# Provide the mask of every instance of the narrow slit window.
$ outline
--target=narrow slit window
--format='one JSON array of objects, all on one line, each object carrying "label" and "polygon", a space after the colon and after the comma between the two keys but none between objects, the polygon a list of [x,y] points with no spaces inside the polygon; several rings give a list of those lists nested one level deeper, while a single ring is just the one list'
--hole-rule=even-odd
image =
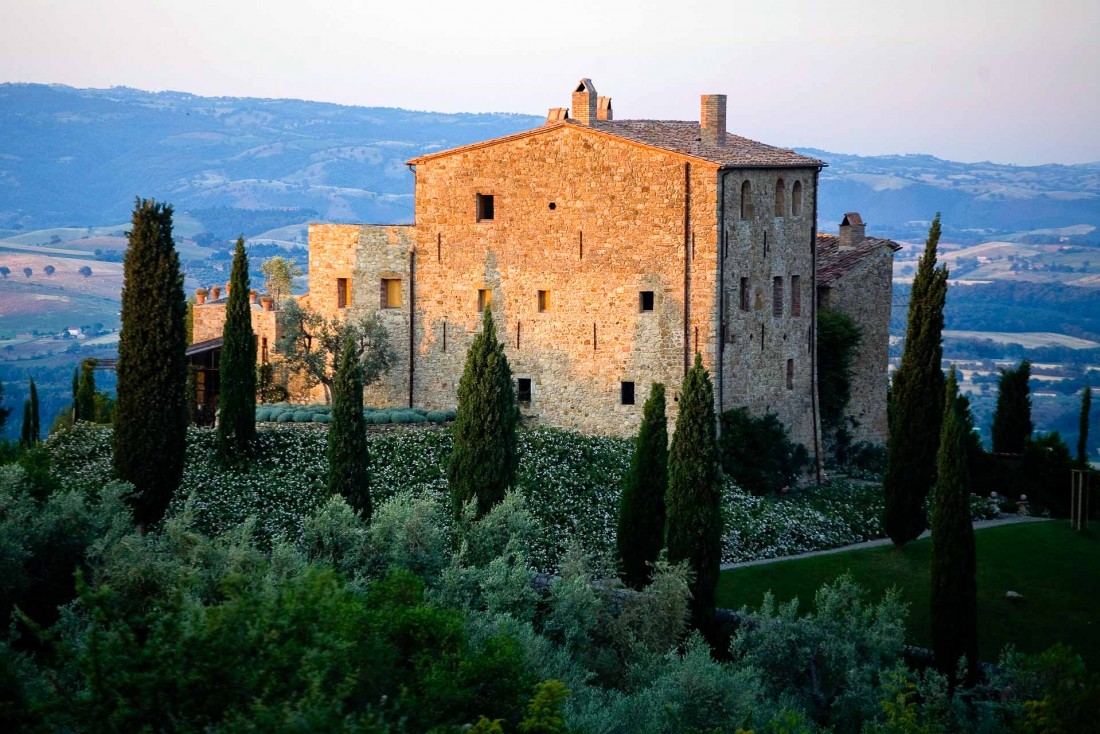
[{"label": "narrow slit window", "polygon": [[792,275],[790,279],[791,297],[791,315],[796,317],[801,316],[801,277],[798,275]]},{"label": "narrow slit window", "polygon": [[268,360],[268,340],[266,336],[261,339],[261,364],[267,364]]},{"label": "narrow slit window", "polygon": [[739,307],[741,311],[749,311],[751,299],[750,290],[750,283],[749,278],[743,276],[740,280],[739,303]]},{"label": "narrow slit window", "polygon": [[521,404],[529,405],[532,400],[532,382],[530,378],[518,378],[517,380],[516,389],[517,401]]},{"label": "narrow slit window", "polygon": [[632,381],[624,381],[620,383],[620,396],[622,405],[635,405],[635,383]]},{"label": "narrow slit window", "polygon": [[783,279],[780,275],[773,278],[773,316],[779,317],[783,315]]},{"label": "narrow slit window", "polygon": [[483,312],[491,306],[492,298],[492,293],[490,289],[478,289],[478,309],[479,313]]},{"label": "narrow slit window", "polygon": [[538,312],[542,313],[550,310],[550,302],[551,304],[550,293],[548,290],[539,290],[537,303],[538,307]]},{"label": "narrow slit window", "polygon": [[654,306],[655,300],[654,295],[654,291],[641,291],[639,294],[639,310],[642,312],[650,312],[654,310]]},{"label": "narrow slit window", "polygon": [[794,375],[794,360],[789,358],[786,362],[786,388],[789,390],[793,389]]},{"label": "narrow slit window", "polygon": [[342,309],[347,308],[350,304],[350,279],[346,278],[337,278],[337,308]]},{"label": "narrow slit window", "polygon": [[745,220],[752,219],[751,184],[747,180],[742,183],[740,202],[740,219]]},{"label": "narrow slit window", "polygon": [[477,222],[488,221],[493,221],[495,217],[495,206],[494,195],[484,194],[476,194]]},{"label": "narrow slit window", "polygon": [[792,187],[792,216],[801,216],[802,208],[802,197],[803,199],[802,185],[800,181],[796,180]]},{"label": "narrow slit window", "polygon": [[786,186],[783,178],[778,178],[776,183],[775,192],[775,217],[784,217],[786,214]]},{"label": "narrow slit window", "polygon": [[381,280],[381,308],[386,309],[396,309],[401,307],[402,303],[402,294],[401,279],[385,278]]}]

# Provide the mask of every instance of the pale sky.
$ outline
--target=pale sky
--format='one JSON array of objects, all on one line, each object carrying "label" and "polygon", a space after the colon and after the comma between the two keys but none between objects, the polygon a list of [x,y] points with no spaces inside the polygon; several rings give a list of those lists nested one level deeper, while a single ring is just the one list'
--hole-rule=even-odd
[{"label": "pale sky", "polygon": [[213,95],[298,98],[340,103],[444,111],[504,111],[544,115],[548,107],[566,106],[578,78],[591,77],[600,95],[612,96],[616,118],[698,119],[700,93],[728,93],[730,131],[770,143],[860,154],[926,153],[957,160],[1026,164],[1100,162],[1100,0],[940,0],[815,2],[792,0],[601,0],[536,2],[488,0],[335,0],[246,2],[235,0],[0,0],[0,81],[58,83],[81,87],[125,86]]}]

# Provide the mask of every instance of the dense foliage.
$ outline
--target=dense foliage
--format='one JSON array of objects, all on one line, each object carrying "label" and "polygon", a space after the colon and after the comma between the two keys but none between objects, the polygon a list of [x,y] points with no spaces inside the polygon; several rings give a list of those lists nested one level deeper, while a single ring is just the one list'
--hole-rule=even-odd
[{"label": "dense foliage", "polygon": [[144,526],[160,521],[182,477],[187,421],[185,386],[186,376],[184,315],[186,311],[179,260],[172,237],[172,206],[140,199],[134,209],[128,249],[125,257],[117,379],[117,398],[113,458],[115,475],[135,486],[133,499],[135,520]]},{"label": "dense foliage", "polygon": [[952,367],[946,386],[944,417],[937,460],[937,480],[933,494],[931,516],[932,548],[930,614],[933,651],[936,667],[953,681],[961,657],[966,660],[966,682],[971,685],[978,679],[978,639],[976,557],[973,529],[968,505],[969,487],[968,421],[959,400],[956,372]]},{"label": "dense foliage", "polygon": [[755,418],[744,408],[735,408],[722,413],[722,433],[719,443],[720,462],[724,471],[738,486],[760,496],[795,485],[810,462],[809,454],[805,447],[792,441],[785,427],[775,414],[769,413]]},{"label": "dense foliage", "polygon": [[676,426],[669,451],[668,486],[666,501],[666,545],[670,561],[686,563],[691,572],[692,619],[695,626],[703,630],[710,630],[722,550],[722,532],[720,475],[713,388],[708,372],[703,367],[701,357],[697,353],[694,365],[685,376],[680,397]]},{"label": "dense foliage", "polygon": [[453,431],[454,445],[448,464],[448,478],[455,516],[459,516],[467,503],[475,500],[478,514],[483,515],[504,497],[505,492],[514,485],[517,467],[516,432],[519,416],[511,370],[504,352],[504,345],[498,340],[491,311],[487,307],[483,314],[481,331],[475,336],[468,350],[465,367],[457,389],[458,405]]},{"label": "dense foliage", "polygon": [[329,489],[331,494],[342,496],[369,523],[372,511],[369,465],[370,461],[363,410],[363,385],[361,368],[355,353],[354,334],[350,330],[346,333],[343,347],[339,354],[333,389],[332,419],[328,437]]},{"label": "dense foliage", "polygon": [[817,311],[817,365],[818,399],[823,430],[831,433],[844,426],[846,410],[850,400],[854,360],[862,337],[859,327],[851,317],[839,311],[822,308]]},{"label": "dense foliage", "polygon": [[664,384],[654,383],[643,409],[643,415],[631,460],[630,468],[624,480],[620,502],[616,539],[622,579],[629,587],[640,588],[649,580],[652,567],[664,546],[665,518],[665,496],[668,486],[668,435]]},{"label": "dense foliage", "polygon": [[[1090,416],[1092,396],[1092,391],[1090,386],[1086,386],[1082,391],[1081,406],[1079,420],[1079,428],[1077,446],[1077,460],[1079,464],[1084,465],[1088,464],[1088,453],[1087,449],[1090,423]],[[0,420],[0,427],[2,427],[2,420]]]},{"label": "dense foliage", "polygon": [[294,279],[304,274],[294,260],[279,256],[275,256],[265,260],[261,266],[265,287],[273,299],[275,308],[279,309],[285,298],[292,293]]},{"label": "dense foliage", "polygon": [[911,293],[904,350],[899,368],[894,372],[889,407],[889,447],[884,489],[886,499],[884,525],[889,536],[899,546],[918,537],[927,526],[923,503],[935,478],[935,460],[944,407],[944,379],[941,366],[942,356],[941,336],[944,324],[943,310],[947,291],[947,267],[936,267],[937,248],[941,230],[939,213],[931,224],[925,250],[919,262]]},{"label": "dense foliage", "polygon": [[77,390],[75,395],[74,416],[76,420],[94,421],[96,417],[96,409],[95,400],[96,396],[95,371],[97,361],[93,359],[86,359],[81,361],[80,374]]},{"label": "dense foliage", "polygon": [[1031,416],[1030,379],[1031,363],[1025,360],[1015,369],[1002,369],[998,383],[998,396],[992,424],[992,452],[997,453],[1022,454],[1026,443],[1033,431]]},{"label": "dense foliage", "polygon": [[255,436],[256,382],[255,364],[257,351],[256,338],[253,330],[247,255],[245,250],[243,237],[239,237],[236,243],[222,334],[223,340],[220,354],[219,371],[220,388],[217,427],[219,457],[226,463],[243,460],[248,456]]}]

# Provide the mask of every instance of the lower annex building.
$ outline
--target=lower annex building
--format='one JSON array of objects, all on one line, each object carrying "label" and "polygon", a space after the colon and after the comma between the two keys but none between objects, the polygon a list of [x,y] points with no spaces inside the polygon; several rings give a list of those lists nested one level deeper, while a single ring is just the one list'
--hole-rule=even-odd
[{"label": "lower annex building", "polygon": [[[820,304],[849,313],[863,330],[849,410],[855,419],[856,440],[885,441],[888,331],[893,242],[866,237],[859,214],[848,213],[837,236],[817,233],[817,190],[822,161],[727,133],[725,95],[703,95],[699,121],[614,120],[610,98],[598,96],[590,79],[581,79],[572,92],[571,108],[551,108],[544,125],[524,132],[413,158],[407,162],[415,177],[414,225],[314,224],[309,226],[309,291],[299,303],[328,317],[379,312],[399,357],[396,367],[365,394],[368,405],[453,409],[458,383],[483,308],[490,307],[514,374],[522,412],[544,424],[600,434],[629,435],[636,431],[651,383],[666,384],[670,421],[675,421],[679,387],[697,352],[714,380],[717,411],[743,406],[756,414],[775,412],[797,441],[819,456],[821,443],[815,362],[815,315]],[[217,289],[197,293],[192,360],[207,365],[207,400],[216,393],[215,359],[224,318],[224,301]],[[278,324],[269,299],[252,310],[260,361],[273,360]]]}]

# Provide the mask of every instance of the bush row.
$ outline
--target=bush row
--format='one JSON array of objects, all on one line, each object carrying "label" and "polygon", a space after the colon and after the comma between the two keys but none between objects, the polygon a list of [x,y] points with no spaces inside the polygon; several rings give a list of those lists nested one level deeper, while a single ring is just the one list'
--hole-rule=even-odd
[{"label": "bush row", "polygon": [[[300,405],[285,403],[273,403],[275,404],[257,406],[256,421],[260,423],[313,423],[328,424],[331,419],[331,405],[321,404]],[[365,408],[363,412],[367,424],[403,424],[430,423],[440,424],[455,420],[455,410],[440,411],[417,408]]]}]

